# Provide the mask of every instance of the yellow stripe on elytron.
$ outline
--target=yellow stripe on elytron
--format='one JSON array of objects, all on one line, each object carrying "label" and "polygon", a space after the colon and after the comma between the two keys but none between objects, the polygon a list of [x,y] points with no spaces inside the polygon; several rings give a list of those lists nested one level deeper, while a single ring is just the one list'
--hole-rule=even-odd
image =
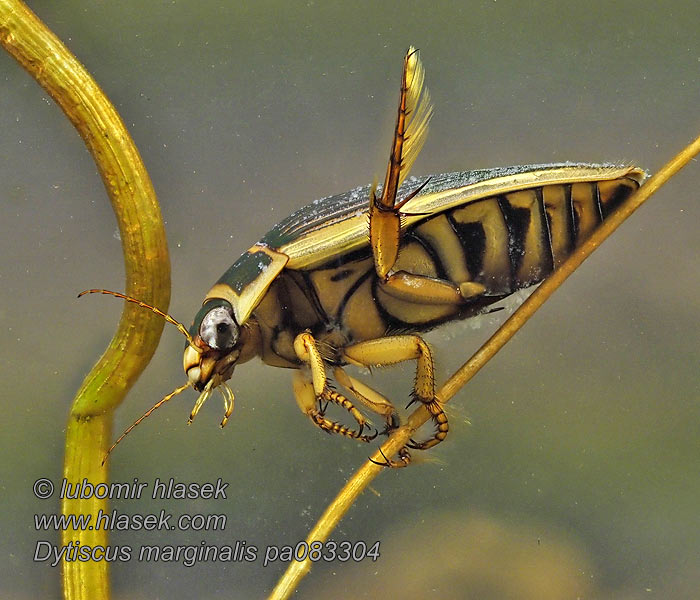
[{"label": "yellow stripe on elytron", "polygon": [[[454,189],[420,195],[408,202],[402,209],[402,230],[425,218],[427,214],[434,214],[490,196],[503,194],[535,186],[572,183],[586,181],[610,180],[626,176],[641,181],[644,176],[644,171],[636,167],[600,167],[572,166],[546,168],[542,170],[495,178]],[[281,246],[278,250],[289,257],[288,269],[307,269],[319,265],[340,254],[357,249],[368,244],[367,211],[362,211],[340,222],[315,230]]]},{"label": "yellow stripe on elytron", "polygon": [[265,246],[256,245],[247,251],[251,254],[262,253],[272,258],[272,262],[266,265],[254,279],[242,289],[240,295],[226,283],[217,283],[209,291],[204,301],[216,298],[226,300],[232,305],[236,320],[239,325],[245,323],[250,315],[267,291],[269,287],[286,265],[289,259],[287,255],[273,250]]}]

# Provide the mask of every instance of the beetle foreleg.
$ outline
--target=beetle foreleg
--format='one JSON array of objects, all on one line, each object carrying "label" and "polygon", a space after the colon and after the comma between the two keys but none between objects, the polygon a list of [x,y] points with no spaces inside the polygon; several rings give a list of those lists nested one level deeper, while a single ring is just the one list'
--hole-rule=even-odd
[{"label": "beetle foreleg", "polygon": [[[338,433],[342,435],[363,441],[368,442],[376,437],[376,432],[372,435],[363,435],[363,430],[367,425],[367,421],[348,399],[331,389],[328,385],[323,359],[317,349],[315,340],[311,334],[305,332],[297,336],[294,345],[298,357],[309,365],[311,374],[311,382],[306,374],[301,371],[294,372],[293,387],[297,401],[302,411],[309,416],[314,423],[328,433]],[[353,430],[324,417],[325,407],[321,408],[323,402],[333,402],[348,411],[359,425],[359,430]]]},{"label": "beetle foreleg", "polygon": [[368,367],[394,364],[407,360],[416,360],[416,372],[413,393],[413,401],[417,400],[423,403],[429,411],[436,426],[436,431],[433,438],[421,443],[412,442],[410,447],[418,449],[427,449],[439,443],[445,439],[449,430],[449,424],[441,404],[435,396],[434,366],[430,349],[424,340],[416,335],[401,335],[366,341],[349,346],[343,350],[343,357],[352,364]]}]

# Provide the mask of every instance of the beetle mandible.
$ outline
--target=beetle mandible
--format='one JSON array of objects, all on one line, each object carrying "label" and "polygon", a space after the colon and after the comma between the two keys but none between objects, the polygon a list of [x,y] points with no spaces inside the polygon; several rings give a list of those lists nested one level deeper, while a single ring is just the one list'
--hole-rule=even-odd
[{"label": "beetle mandible", "polygon": [[[133,298],[105,290],[88,290],[112,294],[151,309],[178,326],[188,339],[182,362],[189,381],[161,400],[124,432],[115,444],[158,407],[191,385],[200,394],[190,415],[190,422],[215,389],[221,390],[225,404],[224,427],[233,410],[234,395],[227,383],[237,365],[258,356],[268,365],[294,369],[293,391],[300,408],[320,429],[369,443],[377,434],[348,396],[385,420],[388,433],[401,422],[392,401],[344,371],[346,365],[370,367],[412,360],[417,364],[411,402],[422,402],[429,411],[436,430],[430,439],[411,442],[399,452],[399,460],[386,460],[385,466],[401,467],[411,462],[408,448],[427,449],[445,440],[450,426],[436,394],[432,351],[419,334],[448,321],[475,316],[516,291],[538,283],[560,265],[642,182],[646,172],[632,165],[565,163],[476,170],[405,180],[427,136],[432,109],[418,52],[411,46],[404,57],[397,119],[384,182],[315,201],[284,219],[238,259],[208,292],[188,331],[172,317]],[[348,411],[358,425],[353,429],[328,418],[325,411],[330,402]],[[349,394],[340,394],[328,383],[330,374]]]}]

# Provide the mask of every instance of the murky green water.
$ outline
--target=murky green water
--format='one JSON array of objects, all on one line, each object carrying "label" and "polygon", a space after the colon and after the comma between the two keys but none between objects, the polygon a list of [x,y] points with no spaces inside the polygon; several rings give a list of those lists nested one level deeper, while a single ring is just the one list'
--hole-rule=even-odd
[{"label": "murky green water", "polygon": [[[71,1],[30,3],[96,76],[127,122],[149,169],[166,218],[173,268],[172,314],[188,323],[206,291],[235,258],[285,215],[315,198],[344,191],[383,175],[392,130],[402,56],[409,43],[420,47],[436,109],[430,135],[414,174],[547,161],[631,161],[653,171],[699,131],[700,11],[697,2],[551,2],[513,9],[510,2],[294,3],[99,3]],[[341,524],[336,540],[382,541],[378,562],[320,564],[301,586],[302,597],[511,598],[687,598],[700,587],[698,501],[699,211],[700,168],[694,162],[622,228],[452,404],[449,440],[409,470],[382,473]],[[1,94],[0,310],[3,435],[1,439],[2,549],[0,595],[7,598],[50,598],[59,594],[59,571],[32,559],[38,539],[57,543],[57,534],[35,531],[33,514],[58,511],[58,501],[34,499],[31,484],[41,476],[60,482],[64,422],[74,391],[110,337],[121,309],[118,302],[101,296],[76,300],[76,293],[88,287],[124,288],[117,230],[93,163],[67,120],[10,58],[0,54]],[[123,562],[113,566],[114,598],[262,598],[284,570],[279,563],[262,568],[265,547],[299,542],[369,449],[321,434],[297,411],[287,372],[250,363],[235,371],[236,412],[224,432],[216,428],[222,408],[211,400],[191,428],[185,425],[195,395],[185,393],[138,428],[113,454],[112,481],[228,481],[227,501],[123,500],[113,506],[127,513],[226,514],[225,531],[115,532],[113,545],[256,545],[258,561],[229,563]],[[181,337],[170,327],[152,364],[118,413],[119,430],[181,382]],[[444,378],[495,328],[488,321],[478,329],[462,324],[430,334]],[[380,373],[379,382],[402,403],[409,391],[410,367]]]}]

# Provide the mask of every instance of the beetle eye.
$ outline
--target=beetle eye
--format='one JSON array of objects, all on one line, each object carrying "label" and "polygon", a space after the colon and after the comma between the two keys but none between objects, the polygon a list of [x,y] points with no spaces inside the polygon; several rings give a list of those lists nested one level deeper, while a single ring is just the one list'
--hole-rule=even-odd
[{"label": "beetle eye", "polygon": [[204,317],[201,324],[199,334],[202,339],[210,348],[218,350],[230,350],[236,344],[239,334],[239,330],[237,325],[230,310],[222,305],[209,311]]}]

